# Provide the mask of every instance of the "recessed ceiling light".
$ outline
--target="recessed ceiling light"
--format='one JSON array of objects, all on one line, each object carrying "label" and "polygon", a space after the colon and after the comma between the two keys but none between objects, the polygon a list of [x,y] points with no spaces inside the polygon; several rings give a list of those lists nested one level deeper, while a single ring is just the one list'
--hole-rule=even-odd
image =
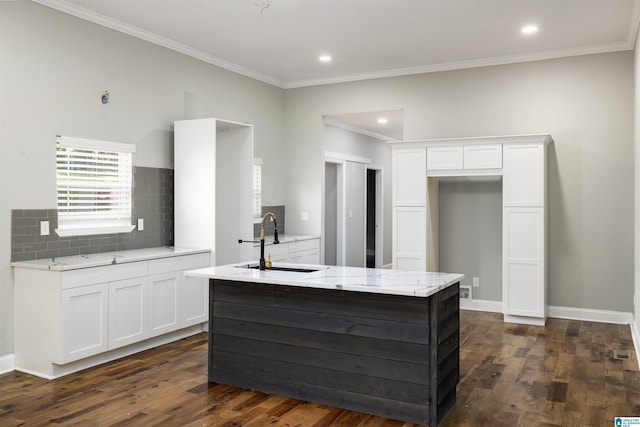
[{"label": "recessed ceiling light", "polygon": [[383,117],[377,119],[377,123],[382,124],[386,124],[388,123],[388,119]]},{"label": "recessed ceiling light", "polygon": [[521,32],[524,34],[528,34],[527,35],[536,33],[538,30],[538,26],[536,25],[526,25],[521,28]]},{"label": "recessed ceiling light", "polygon": [[330,55],[322,55],[318,58],[320,62],[326,63],[331,62],[332,58]]}]

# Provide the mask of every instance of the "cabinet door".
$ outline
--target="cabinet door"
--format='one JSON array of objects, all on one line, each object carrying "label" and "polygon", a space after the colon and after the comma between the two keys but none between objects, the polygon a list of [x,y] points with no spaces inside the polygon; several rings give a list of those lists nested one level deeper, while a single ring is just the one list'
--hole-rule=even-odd
[{"label": "cabinet door", "polygon": [[436,147],[427,147],[427,171],[450,170],[459,170],[463,169],[463,146],[440,146]]},{"label": "cabinet door", "polygon": [[393,209],[393,228],[392,233],[393,239],[392,243],[393,247],[393,268],[403,270],[422,271],[426,271],[426,207],[397,207]]},{"label": "cabinet door", "polygon": [[420,148],[412,148],[394,149],[392,153],[392,172],[393,194],[393,206],[426,206],[426,149],[423,147]]},{"label": "cabinet door", "polygon": [[464,169],[497,169],[502,168],[502,144],[480,144],[478,145],[464,145]]},{"label": "cabinet door", "polygon": [[208,321],[209,295],[209,280],[205,278],[193,277],[187,277],[183,276],[182,281],[182,291],[181,295],[182,305],[182,313],[181,326],[185,327]]},{"label": "cabinet door", "polygon": [[546,175],[545,148],[544,144],[529,144],[525,145],[517,144],[503,144],[503,206],[535,206],[540,207],[544,206],[546,181]]},{"label": "cabinet door", "polygon": [[62,302],[62,353],[60,363],[66,363],[100,353],[108,350],[108,287],[105,283],[62,290],[61,294]]},{"label": "cabinet door", "polygon": [[109,349],[113,349],[137,342],[148,337],[147,318],[146,291],[147,277],[138,277],[109,283]]},{"label": "cabinet door", "polygon": [[150,336],[154,336],[175,330],[179,328],[180,310],[180,285],[182,272],[170,272],[149,276],[148,282],[149,294],[148,300],[149,320],[149,328]]},{"label": "cabinet door", "polygon": [[544,318],[546,310],[545,292],[546,280],[545,273],[544,236],[545,232],[544,215],[544,208],[505,208],[503,214],[503,290],[504,314]]}]

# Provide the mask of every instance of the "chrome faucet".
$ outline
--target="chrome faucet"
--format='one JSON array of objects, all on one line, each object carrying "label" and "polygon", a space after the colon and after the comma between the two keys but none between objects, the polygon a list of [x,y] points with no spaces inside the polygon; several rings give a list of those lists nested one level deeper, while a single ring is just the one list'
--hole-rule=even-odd
[{"label": "chrome faucet", "polygon": [[265,241],[264,237],[265,231],[265,221],[267,217],[271,217],[274,222],[274,244],[279,244],[277,227],[277,223],[275,214],[271,212],[267,212],[263,217],[261,222],[260,235],[260,254],[259,267],[260,271],[265,271],[266,265],[264,254],[264,249]]}]

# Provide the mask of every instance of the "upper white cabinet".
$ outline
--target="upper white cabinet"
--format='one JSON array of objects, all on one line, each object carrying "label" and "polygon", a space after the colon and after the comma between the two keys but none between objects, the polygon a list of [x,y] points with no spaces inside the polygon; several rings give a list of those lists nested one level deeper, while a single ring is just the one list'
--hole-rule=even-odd
[{"label": "upper white cabinet", "polygon": [[427,160],[425,147],[418,147],[416,148],[404,148],[394,149],[392,153],[392,171],[393,193],[393,206],[425,206],[427,194],[426,187],[427,183],[426,168]]},{"label": "upper white cabinet", "polygon": [[497,169],[502,168],[503,148],[501,144],[479,144],[475,145],[464,145],[464,169]]},{"label": "upper white cabinet", "polygon": [[537,144],[504,144],[503,149],[504,162],[503,173],[503,200],[504,206],[544,206],[546,187],[546,146],[542,143]]},{"label": "upper white cabinet", "polygon": [[475,141],[462,145],[436,145],[427,147],[427,170],[429,176],[457,176],[499,174],[496,170],[502,169],[502,144],[479,144]]},{"label": "upper white cabinet", "polygon": [[429,171],[463,169],[463,147],[454,145],[452,146],[441,146],[427,147],[427,168]]},{"label": "upper white cabinet", "polygon": [[211,257],[212,266],[251,260],[251,245],[238,244],[238,239],[248,239],[253,235],[252,196],[253,125],[210,118],[202,119],[175,121],[174,126],[174,192],[175,246],[180,247],[208,248],[212,250]]},{"label": "upper white cabinet", "polygon": [[[550,136],[542,134],[476,138],[464,138],[417,141],[393,142],[393,237],[392,257],[394,268],[435,271],[438,265],[438,177],[453,176],[479,176],[486,175],[503,176],[503,250],[502,257],[503,285],[503,311],[505,321],[543,325],[546,319],[547,255],[547,193],[546,146],[553,141]],[[426,168],[421,169],[426,151]],[[420,177],[420,186],[416,184],[416,177]]]}]

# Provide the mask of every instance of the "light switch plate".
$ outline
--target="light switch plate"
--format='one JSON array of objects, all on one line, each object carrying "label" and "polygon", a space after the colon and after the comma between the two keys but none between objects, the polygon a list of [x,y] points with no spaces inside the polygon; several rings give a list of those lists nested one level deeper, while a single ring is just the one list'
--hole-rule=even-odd
[{"label": "light switch plate", "polygon": [[309,219],[309,213],[307,212],[301,212],[301,221],[308,221]]}]

